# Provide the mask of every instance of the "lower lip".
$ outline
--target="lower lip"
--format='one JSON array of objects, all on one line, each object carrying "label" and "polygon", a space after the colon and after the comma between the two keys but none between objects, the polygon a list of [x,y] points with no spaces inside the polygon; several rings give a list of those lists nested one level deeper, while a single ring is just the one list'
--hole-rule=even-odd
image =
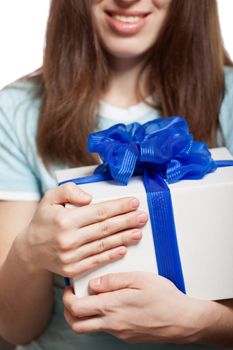
[{"label": "lower lip", "polygon": [[119,34],[124,35],[132,35],[137,33],[144,27],[147,17],[148,16],[142,17],[137,21],[132,23],[130,23],[122,22],[117,20],[113,17],[107,14],[107,19],[110,26],[113,31]]}]

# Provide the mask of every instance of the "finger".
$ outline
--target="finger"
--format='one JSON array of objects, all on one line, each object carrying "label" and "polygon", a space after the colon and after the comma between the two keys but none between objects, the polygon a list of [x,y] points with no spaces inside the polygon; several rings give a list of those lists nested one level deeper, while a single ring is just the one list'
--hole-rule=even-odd
[{"label": "finger", "polygon": [[57,187],[46,192],[45,197],[44,195],[43,201],[47,203],[48,204],[62,204],[69,203],[75,205],[80,205],[89,204],[92,199],[92,196],[83,190],[73,183],[67,183],[67,184]]},{"label": "finger", "polygon": [[64,305],[67,309],[74,317],[78,318],[94,316],[99,315],[103,315],[102,299],[97,295],[90,296],[82,298],[79,298],[73,294],[72,290],[70,288],[66,288],[64,292],[63,299],[63,301]]},{"label": "finger", "polygon": [[114,248],[105,252],[89,257],[76,263],[63,266],[62,271],[62,275],[71,278],[90,271],[99,267],[103,265],[120,259],[126,254],[127,250],[127,248],[123,246],[119,246],[121,247]]},{"label": "finger", "polygon": [[75,294],[74,295],[73,288],[70,286],[68,286],[64,288],[63,299],[64,306],[68,308],[71,312],[71,308],[70,305],[74,304],[78,298]]},{"label": "finger", "polygon": [[69,217],[69,221],[73,223],[73,226],[79,228],[105,220],[109,218],[129,212],[133,211],[137,209],[139,205],[139,201],[136,198],[128,197],[114,200],[97,203],[82,207],[73,209],[67,209],[67,216]]},{"label": "finger", "polygon": [[[112,235],[103,239],[100,239],[90,243],[81,246],[75,249],[64,251],[62,253],[61,259],[64,264],[69,264],[80,261],[90,256],[95,255],[114,248],[121,246],[128,246],[137,244],[141,240],[142,236],[142,232],[139,230],[132,229],[134,230],[127,230],[123,232]],[[81,232],[78,233],[81,234]]]},{"label": "finger", "polygon": [[72,329],[72,325],[76,322],[77,318],[74,316],[73,315],[69,310],[69,309],[65,307],[64,310],[64,318],[65,318],[67,322],[70,326]]},{"label": "finger", "polygon": [[138,289],[140,288],[140,273],[138,272],[127,272],[125,273],[118,273],[110,274],[94,279],[89,282],[89,289],[97,293],[109,292],[127,288]]},{"label": "finger", "polygon": [[66,308],[64,311],[64,316],[71,328],[75,333],[81,334],[88,333],[103,332],[104,330],[104,325],[103,318],[99,317],[93,317],[85,319],[78,319],[73,316]]},{"label": "finger", "polygon": [[73,236],[73,241],[77,240],[77,247],[93,241],[99,240],[111,235],[131,229],[139,228],[145,225],[148,219],[148,217],[146,213],[137,210],[132,212],[120,215],[115,216],[106,220],[84,227],[80,228],[78,232],[78,242],[77,239],[77,232],[73,232],[74,238]]}]

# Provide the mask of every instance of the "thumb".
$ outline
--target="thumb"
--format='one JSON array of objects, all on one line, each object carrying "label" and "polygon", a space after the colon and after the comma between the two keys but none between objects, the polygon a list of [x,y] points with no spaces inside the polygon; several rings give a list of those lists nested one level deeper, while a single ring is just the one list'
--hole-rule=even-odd
[{"label": "thumb", "polygon": [[94,292],[97,293],[101,293],[115,291],[117,290],[129,288],[134,289],[139,289],[140,287],[140,273],[134,272],[129,272],[125,273],[115,273],[109,274],[89,281],[89,289]]},{"label": "thumb", "polygon": [[76,205],[85,205],[90,203],[92,199],[91,195],[84,191],[78,186],[71,182],[57,187],[48,191],[44,197],[44,201],[45,201],[49,204],[63,204],[68,203]]}]

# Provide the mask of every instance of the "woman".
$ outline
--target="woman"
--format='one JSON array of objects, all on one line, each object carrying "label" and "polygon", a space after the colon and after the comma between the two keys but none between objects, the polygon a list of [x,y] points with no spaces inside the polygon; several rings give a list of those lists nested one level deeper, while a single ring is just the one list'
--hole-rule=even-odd
[{"label": "woman", "polygon": [[[68,325],[64,320],[62,298],[64,282],[58,275],[71,277],[122,257],[127,253],[127,246],[139,242],[141,235],[140,229],[147,221],[147,215],[137,210],[139,204],[136,197],[93,205],[90,196],[74,185],[56,188],[54,171],[65,166],[80,166],[98,161],[86,151],[87,136],[90,131],[107,127],[117,122],[145,121],[162,116],[180,114],[185,116],[196,139],[208,142],[209,146],[226,146],[233,153],[233,69],[221,42],[216,2],[212,0],[53,0],[48,25],[44,63],[42,69],[34,76],[13,84],[2,91],[0,98],[1,114],[0,157],[1,161],[0,208],[1,217],[0,320],[0,334],[9,341],[22,345],[17,349],[153,349],[181,347],[193,349],[204,349],[205,345],[194,345],[198,343],[216,346],[233,346],[233,301],[216,302],[195,300],[183,295],[167,280],[150,274],[136,273],[105,276],[89,283],[95,295],[79,300],[69,288],[64,292],[65,315]],[[62,207],[66,202],[80,206],[73,210]]]}]

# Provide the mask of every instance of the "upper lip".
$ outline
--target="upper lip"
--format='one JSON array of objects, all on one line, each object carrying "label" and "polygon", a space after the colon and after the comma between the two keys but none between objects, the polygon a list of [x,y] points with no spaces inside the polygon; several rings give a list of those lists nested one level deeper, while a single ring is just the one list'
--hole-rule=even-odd
[{"label": "upper lip", "polygon": [[116,15],[128,17],[143,17],[147,16],[150,12],[135,11],[125,10],[117,9],[119,10],[106,10],[106,13],[111,16]]}]

